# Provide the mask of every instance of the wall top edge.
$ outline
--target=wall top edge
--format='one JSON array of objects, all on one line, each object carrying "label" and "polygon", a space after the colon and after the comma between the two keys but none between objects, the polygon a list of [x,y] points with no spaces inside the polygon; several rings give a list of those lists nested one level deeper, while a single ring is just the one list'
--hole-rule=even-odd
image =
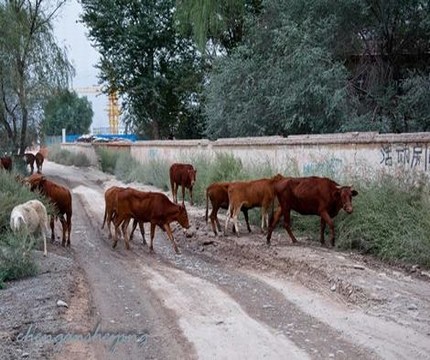
[{"label": "wall top edge", "polygon": [[[389,134],[380,134],[377,132],[349,132],[347,133],[321,134],[303,135],[291,135],[287,137],[278,136],[258,137],[232,138],[224,138],[213,141],[207,139],[185,140],[159,140],[137,141],[133,143],[111,142],[113,143],[99,143],[93,144],[99,146],[124,146],[149,147],[153,146],[168,147],[180,147],[211,146],[215,147],[222,146],[257,146],[280,145],[294,145],[317,144],[343,144],[348,143],[352,144],[381,143],[409,143],[426,142],[430,143],[430,132]],[[87,147],[94,145],[89,143],[65,143],[66,146],[76,145]]]}]

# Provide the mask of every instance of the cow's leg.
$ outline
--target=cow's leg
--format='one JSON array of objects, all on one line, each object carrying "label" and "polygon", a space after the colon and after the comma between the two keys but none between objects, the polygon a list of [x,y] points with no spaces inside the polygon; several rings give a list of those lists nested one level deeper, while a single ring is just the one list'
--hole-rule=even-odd
[{"label": "cow's leg", "polygon": [[225,226],[224,230],[224,234],[226,237],[227,233],[228,225],[231,218],[231,204],[230,204],[227,210]]},{"label": "cow's leg", "polygon": [[182,205],[184,205],[185,197],[185,187],[182,183],[181,187],[182,197]]},{"label": "cow's leg", "polygon": [[150,232],[150,244],[149,248],[151,253],[153,253],[154,252],[153,247],[153,241],[155,233],[155,229],[156,225],[157,224],[151,223]]},{"label": "cow's leg", "polygon": [[251,229],[250,227],[249,220],[248,209],[246,208],[242,208],[242,211],[244,215],[245,220],[247,227],[248,232],[251,233]]},{"label": "cow's leg", "polygon": [[180,254],[181,254],[175,241],[169,224],[167,223],[163,225],[164,229],[165,230],[170,241],[172,242],[175,253],[179,255]]},{"label": "cow's leg", "polygon": [[66,221],[64,217],[64,215],[58,216],[62,226],[62,245],[63,247],[66,246],[66,236],[67,226]]},{"label": "cow's leg", "polygon": [[268,227],[268,215],[267,208],[266,210],[263,206],[261,209],[261,232],[264,233],[264,230],[265,226]]},{"label": "cow's leg", "polygon": [[278,207],[275,213],[274,213],[269,225],[266,240],[267,245],[270,245],[271,236],[274,229],[279,221],[282,214],[282,210],[281,206],[278,206]]},{"label": "cow's leg", "polygon": [[134,232],[137,226],[138,222],[136,219],[133,219],[133,223],[131,232],[130,233],[130,242],[133,238]]},{"label": "cow's leg", "polygon": [[335,242],[335,238],[334,221],[326,211],[324,211],[321,215],[321,234],[320,232],[321,239],[320,237],[321,244],[325,244],[324,237],[325,224],[324,225],[324,230],[322,227],[322,222],[328,224],[330,231],[330,240],[331,246],[333,246],[334,248]]},{"label": "cow's leg", "polygon": [[145,234],[144,223],[143,221],[139,221],[139,226],[143,241],[143,245],[147,245],[147,243],[145,238]]},{"label": "cow's leg", "polygon": [[54,226],[55,216],[53,215],[51,215],[50,220],[51,236],[51,243],[54,243],[55,239],[55,235]]},{"label": "cow's leg", "polygon": [[177,196],[178,184],[175,182],[174,181],[172,189],[173,199],[174,202],[177,203]]},{"label": "cow's leg", "polygon": [[192,187],[189,188],[190,196],[190,205],[193,205],[193,191]]},{"label": "cow's leg", "polygon": [[211,222],[212,229],[215,235],[217,235],[217,230],[220,231],[221,231],[221,227],[219,221],[217,217],[218,207],[216,206],[214,207],[212,207],[212,209],[211,213],[209,217]]},{"label": "cow's leg", "polygon": [[239,229],[238,218],[238,214],[240,210],[241,206],[238,207],[233,210],[232,219],[234,226],[236,234],[239,238]]},{"label": "cow's leg", "polygon": [[124,219],[125,218],[123,218],[117,214],[113,221],[115,229],[113,240],[112,248],[114,248],[117,246],[118,238],[120,234],[120,228],[119,228]]},{"label": "cow's leg", "polygon": [[67,246],[70,246],[70,242],[71,226],[71,214],[68,214],[67,217],[67,223],[66,221],[67,227]]},{"label": "cow's leg", "polygon": [[298,242],[291,230],[291,220],[290,216],[291,210],[287,208],[284,214],[284,226],[291,239],[293,243],[297,243]]},{"label": "cow's leg", "polygon": [[126,249],[129,250],[130,250],[130,247],[129,243],[130,239],[130,235],[128,233],[128,226],[131,219],[129,218],[125,220],[124,221],[121,227],[124,239]]},{"label": "cow's leg", "polygon": [[326,224],[326,223],[322,216],[320,219],[320,239],[321,245],[324,245],[325,241],[324,239],[324,235]]}]

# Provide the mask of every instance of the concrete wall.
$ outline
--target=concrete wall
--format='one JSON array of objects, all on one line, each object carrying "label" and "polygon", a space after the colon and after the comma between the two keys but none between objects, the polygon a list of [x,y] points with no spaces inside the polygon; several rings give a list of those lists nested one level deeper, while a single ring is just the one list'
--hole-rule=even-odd
[{"label": "concrete wall", "polygon": [[430,174],[430,133],[382,134],[371,132],[361,133],[355,132],[339,134],[290,136],[286,138],[277,136],[271,137],[240,138],[222,139],[211,141],[205,139],[199,140],[180,140],[148,141],[136,142],[132,144],[105,144],[101,145],[81,144],[62,144],[62,147],[75,152],[82,151],[96,164],[97,162],[94,147],[99,146],[106,146],[113,149],[127,150],[137,160],[142,163],[152,160],[164,160],[170,162],[189,162],[201,155],[212,159],[218,153],[229,153],[241,159],[245,167],[270,165],[273,170],[285,173],[295,172],[291,175],[323,175],[333,176],[338,179],[347,178],[370,178],[380,173],[391,173],[399,175],[405,175]]}]

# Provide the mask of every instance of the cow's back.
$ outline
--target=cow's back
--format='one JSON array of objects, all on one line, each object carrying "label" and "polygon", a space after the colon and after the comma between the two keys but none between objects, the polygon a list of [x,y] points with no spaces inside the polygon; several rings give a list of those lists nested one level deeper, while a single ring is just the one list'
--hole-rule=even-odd
[{"label": "cow's back", "polygon": [[327,178],[317,177],[304,177],[302,178],[290,178],[279,182],[274,188],[280,203],[284,203],[284,206],[292,209],[302,214],[313,214],[318,213],[323,209],[330,207],[333,202],[333,194],[336,190],[337,183]]},{"label": "cow's back", "polygon": [[275,195],[273,187],[273,183],[271,179],[260,179],[252,181],[232,183],[228,188],[229,201],[236,204],[240,203],[249,208],[273,201]]},{"label": "cow's back", "polygon": [[171,165],[169,172],[171,181],[173,181],[178,184],[181,185],[188,186],[191,184],[191,180],[189,176],[189,170],[194,171],[194,167],[190,164],[183,164],[175,163]]},{"label": "cow's back", "polygon": [[56,207],[60,214],[65,214],[72,215],[72,199],[70,191],[66,188],[60,185],[55,183],[47,180],[43,184],[43,193],[50,198],[54,202]]},{"label": "cow's back", "polygon": [[207,191],[207,195],[211,201],[212,204],[216,204],[220,207],[223,208],[227,208],[229,203],[228,192],[228,188],[230,184],[231,183],[225,182],[218,182],[212,184],[208,186]]}]

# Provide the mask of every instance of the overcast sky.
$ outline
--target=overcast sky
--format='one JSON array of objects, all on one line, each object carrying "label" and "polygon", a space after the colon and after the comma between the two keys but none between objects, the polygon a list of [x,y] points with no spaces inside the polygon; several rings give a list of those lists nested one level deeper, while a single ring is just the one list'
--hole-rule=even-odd
[{"label": "overcast sky", "polygon": [[[76,74],[73,80],[73,86],[75,89],[97,85],[97,69],[94,67],[99,58],[98,52],[91,46],[90,42],[86,36],[87,30],[82,23],[78,22],[79,16],[82,12],[82,6],[75,0],[69,0],[63,7],[58,14],[54,26],[54,32],[60,46],[65,47],[68,52],[68,57],[75,68]],[[108,102],[106,95],[85,94],[77,92],[81,96],[87,96],[88,100],[92,102],[94,114],[92,127],[109,127],[107,108]]]}]

